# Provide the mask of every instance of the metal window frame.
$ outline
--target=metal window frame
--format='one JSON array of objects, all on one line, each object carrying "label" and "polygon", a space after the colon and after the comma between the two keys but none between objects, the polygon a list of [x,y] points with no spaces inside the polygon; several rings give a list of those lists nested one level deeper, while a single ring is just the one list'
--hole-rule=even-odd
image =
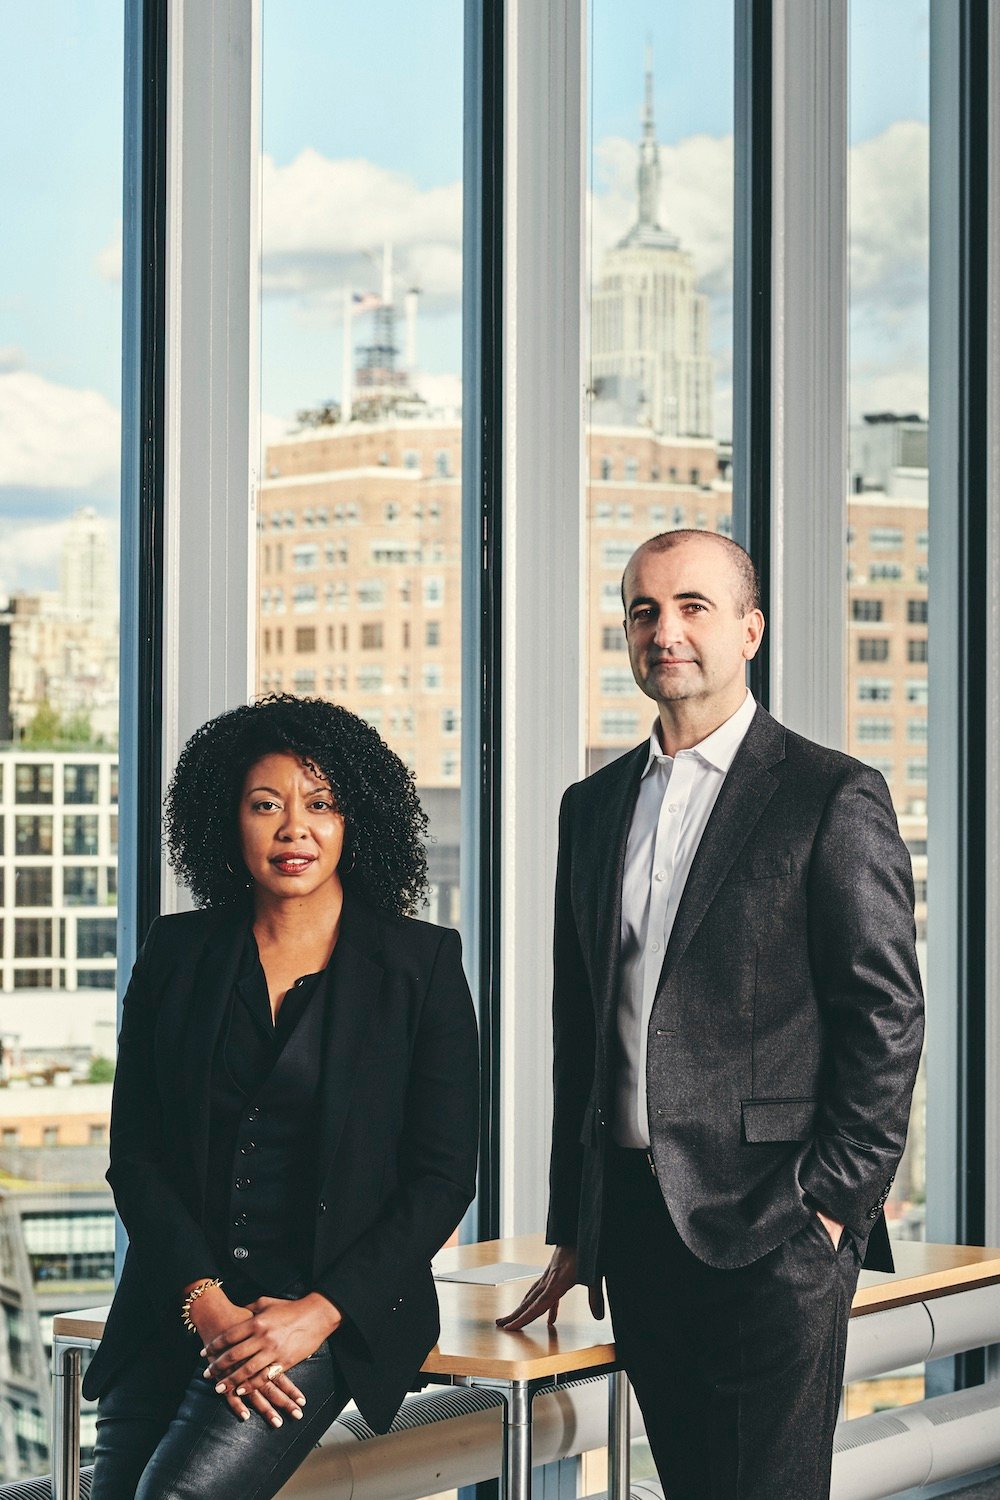
[{"label": "metal window frame", "polygon": [[[167,46],[168,90],[168,144],[166,197],[166,367],[164,413],[163,771],[167,779],[187,738],[201,724],[222,710],[247,702],[253,688],[255,623],[255,535],[259,405],[258,367],[259,155],[259,0],[171,0]],[[162,870],[163,908],[172,911],[187,900],[164,863]]]},{"label": "metal window frame", "polygon": [[[1000,1153],[1000,1090],[988,1062],[1000,1040],[1000,1014],[996,985],[1000,969],[996,777],[998,769],[996,714],[1000,697],[1000,662],[995,638],[1000,612],[997,575],[1000,547],[996,491],[1000,418],[996,373],[1000,326],[997,211],[990,199],[991,161],[997,161],[1000,51],[988,0],[960,0],[931,8],[931,368],[929,670],[933,696],[929,738],[928,941],[928,1050],[934,1061],[935,1087],[928,1092],[928,1237],[975,1244],[993,1243],[1000,1234],[1000,1200],[994,1180]],[[936,1390],[983,1379],[987,1361],[978,1350],[928,1376]]]},{"label": "metal window frame", "polygon": [[501,1203],[500,1221],[504,1235],[533,1230],[545,1218],[551,1100],[551,911],[557,843],[557,810],[562,793],[583,772],[584,668],[585,571],[583,382],[586,16],[584,0],[508,0],[505,17],[505,76],[502,373],[504,566],[500,582],[503,638],[502,714],[499,729],[504,776],[499,829],[502,1010],[499,1066]]}]

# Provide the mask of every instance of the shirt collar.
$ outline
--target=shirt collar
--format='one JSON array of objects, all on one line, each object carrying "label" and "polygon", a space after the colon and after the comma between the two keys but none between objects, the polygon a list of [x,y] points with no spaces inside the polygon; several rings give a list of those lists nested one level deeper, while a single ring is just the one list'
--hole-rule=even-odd
[{"label": "shirt collar", "polygon": [[[678,754],[685,755],[698,755],[706,764],[726,775],[748,731],[757,707],[751,692],[747,689],[744,701],[734,714],[698,744]],[[653,723],[650,735],[647,760],[642,775],[643,779],[656,762],[672,765],[673,758],[665,755],[659,739],[657,718]]]}]

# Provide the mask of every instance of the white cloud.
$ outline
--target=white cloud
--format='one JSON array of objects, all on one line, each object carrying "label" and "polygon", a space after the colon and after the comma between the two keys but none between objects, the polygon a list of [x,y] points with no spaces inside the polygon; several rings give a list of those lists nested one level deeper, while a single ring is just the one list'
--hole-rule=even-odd
[{"label": "white cloud", "polygon": [[58,565],[69,524],[68,520],[46,522],[6,523],[0,532],[0,596],[6,599],[12,591],[19,589],[31,591],[56,588],[58,581]]},{"label": "white cloud", "polygon": [[380,291],[383,244],[392,243],[396,298],[410,286],[421,287],[425,311],[452,310],[459,305],[461,293],[462,188],[460,182],[421,190],[410,178],[363,159],[330,159],[309,148],[281,168],[268,155],[263,158],[261,183],[263,218],[263,287],[265,294],[295,298],[310,321],[341,321],[344,289]]},{"label": "white cloud", "polygon": [[120,414],[101,393],[60,385],[26,369],[0,371],[0,485],[39,488],[111,489],[116,485],[120,458]]},{"label": "white cloud", "polygon": [[113,284],[120,284],[122,277],[122,245],[123,225],[120,218],[109,241],[94,258],[94,268],[99,278]]},{"label": "white cloud", "polygon": [[896,121],[881,134],[851,149],[849,186],[851,253],[850,266],[852,303],[866,302],[890,324],[926,300],[929,246],[929,126],[915,121]]},{"label": "white cloud", "polygon": [[440,373],[432,374],[418,372],[415,381],[417,392],[428,404],[433,411],[453,412],[462,409],[462,382],[460,376],[450,373]]},{"label": "white cloud", "polygon": [[14,345],[0,346],[0,374],[10,373],[25,368],[27,362],[25,352],[21,347]]}]

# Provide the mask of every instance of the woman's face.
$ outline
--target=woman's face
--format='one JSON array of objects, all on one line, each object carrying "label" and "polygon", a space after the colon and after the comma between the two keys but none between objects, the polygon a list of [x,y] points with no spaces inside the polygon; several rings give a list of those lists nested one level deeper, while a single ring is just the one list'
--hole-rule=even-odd
[{"label": "woman's face", "polygon": [[272,753],[251,765],[243,785],[238,814],[238,833],[243,861],[259,892],[264,891],[280,899],[308,897],[332,880],[339,880],[337,869],[343,848],[345,821],[327,784],[291,753]]}]

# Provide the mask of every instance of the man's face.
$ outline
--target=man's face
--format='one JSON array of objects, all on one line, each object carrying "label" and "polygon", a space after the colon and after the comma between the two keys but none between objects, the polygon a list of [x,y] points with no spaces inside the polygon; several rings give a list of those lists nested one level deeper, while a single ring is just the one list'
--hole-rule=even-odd
[{"label": "man's face", "polygon": [[640,548],[626,570],[624,590],[626,605],[625,628],[632,671],[641,690],[657,702],[724,699],[744,680],[745,662],[757,653],[764,619],[758,610],[740,617],[737,601],[739,577],[724,547],[709,539],[689,538],[661,552]]}]

